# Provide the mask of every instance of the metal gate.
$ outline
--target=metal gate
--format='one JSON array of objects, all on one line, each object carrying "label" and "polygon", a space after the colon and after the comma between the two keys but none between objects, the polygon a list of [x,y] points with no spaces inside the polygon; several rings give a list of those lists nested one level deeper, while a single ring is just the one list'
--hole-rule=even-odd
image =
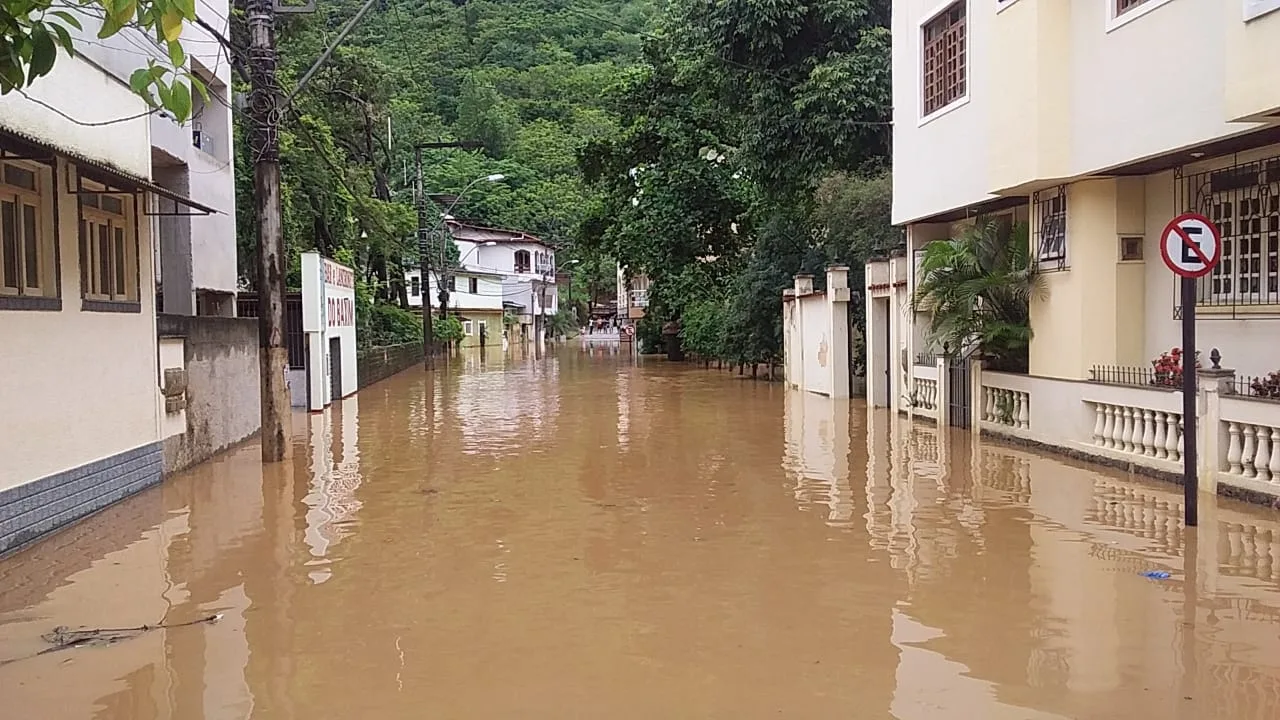
[{"label": "metal gate", "polygon": [[970,424],[971,410],[971,363],[968,357],[951,357],[948,364],[947,388],[949,395],[948,410],[949,424],[954,427],[968,428]]}]

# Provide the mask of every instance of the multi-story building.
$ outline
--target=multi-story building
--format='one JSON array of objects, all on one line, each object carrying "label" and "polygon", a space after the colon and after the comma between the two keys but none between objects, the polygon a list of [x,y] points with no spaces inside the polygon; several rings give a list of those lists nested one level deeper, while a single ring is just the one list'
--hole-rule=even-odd
[{"label": "multi-story building", "polygon": [[[894,222],[906,226],[909,256],[868,268],[869,394],[876,403],[898,405],[914,395],[911,362],[925,352],[925,318],[913,315],[908,298],[915,287],[916,256],[929,242],[955,236],[979,215],[1027,223],[1032,251],[1041,271],[1041,290],[1031,299],[1030,378],[1088,381],[1101,367],[1150,368],[1152,358],[1180,344],[1181,302],[1175,277],[1161,259],[1160,237],[1167,222],[1185,211],[1206,214],[1222,231],[1223,260],[1197,286],[1199,348],[1219,348],[1227,366],[1252,377],[1280,369],[1280,223],[1280,11],[1280,0],[951,0],[904,0],[893,4]],[[1080,422],[1094,426],[1094,406]]]},{"label": "multi-story building", "polygon": [[625,267],[619,264],[617,268],[617,312],[619,324],[627,337],[627,328],[634,328],[635,324],[645,317],[648,306],[648,298],[649,280],[645,274],[633,274]]},{"label": "multi-story building", "polygon": [[[161,441],[186,427],[177,380],[163,371],[183,359],[166,356],[157,337],[155,278],[158,218],[221,214],[221,219],[183,217],[204,250],[216,246],[230,255],[231,286],[209,280],[218,290],[234,291],[235,250],[230,193],[190,199],[188,191],[205,181],[163,182],[165,131],[192,144],[190,129],[168,128],[129,87],[128,77],[155,49],[130,30],[108,42],[96,40],[96,20],[85,15],[76,56],[60,55],[51,73],[24,91],[0,97],[0,337],[0,475],[0,553],[159,481],[162,470]],[[206,219],[218,229],[194,231]],[[229,138],[223,166],[229,179]],[[191,67],[203,73],[198,51]],[[191,276],[202,278],[193,263]],[[211,158],[204,167],[218,167]]]},{"label": "multi-story building", "polygon": [[[489,337],[496,340],[505,328],[511,342],[530,341],[543,336],[549,318],[558,312],[558,298],[555,250],[550,244],[535,236],[519,231],[479,226],[449,219],[446,224],[459,251],[459,266],[447,272],[450,308],[463,320],[465,330],[470,326],[464,346],[478,344],[481,324],[485,327]],[[406,271],[410,306],[422,307],[422,284],[419,269]],[[438,309],[438,279],[434,270],[429,282],[431,304]],[[504,313],[515,321],[510,327],[504,328]]]}]

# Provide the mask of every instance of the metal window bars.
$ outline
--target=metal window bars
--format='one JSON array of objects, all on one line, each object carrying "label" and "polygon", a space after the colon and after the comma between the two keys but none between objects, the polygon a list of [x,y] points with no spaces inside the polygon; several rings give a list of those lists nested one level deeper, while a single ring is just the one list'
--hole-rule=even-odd
[{"label": "metal window bars", "polygon": [[1067,266],[1067,194],[1065,185],[1049,190],[1039,191],[1033,194],[1033,216],[1035,220],[1035,228],[1036,258],[1042,270],[1066,270]]},{"label": "metal window bars", "polygon": [[[1199,213],[1209,218],[1219,229],[1222,239],[1222,255],[1215,269],[1197,282],[1197,307],[1217,308],[1214,312],[1205,314],[1204,319],[1272,316],[1280,316],[1280,156],[1241,163],[1237,162],[1227,167],[1187,174],[1179,170],[1175,172],[1176,199],[1182,210]],[[1180,296],[1174,283],[1174,318],[1181,318]],[[1238,312],[1240,308],[1250,308],[1246,313]]]}]

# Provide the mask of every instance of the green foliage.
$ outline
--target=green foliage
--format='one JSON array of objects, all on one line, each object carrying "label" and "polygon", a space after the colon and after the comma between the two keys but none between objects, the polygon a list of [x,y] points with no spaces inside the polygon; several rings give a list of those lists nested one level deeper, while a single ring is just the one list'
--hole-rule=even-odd
[{"label": "green foliage", "polygon": [[579,327],[571,311],[566,308],[562,308],[548,319],[548,332],[551,337],[571,337],[578,334]]},{"label": "green foliage", "polygon": [[361,338],[362,344],[370,346],[392,345],[423,341],[423,328],[420,316],[394,305],[381,302],[376,302],[369,305],[369,321],[367,327],[362,329]]},{"label": "green foliage", "polygon": [[83,31],[86,21],[98,27],[97,39],[113,37],[128,25],[152,36],[158,45],[156,58],[147,58],[146,65],[132,72],[129,82],[131,89],[154,108],[164,107],[181,123],[192,117],[192,89],[204,95],[206,91],[202,82],[185,68],[186,54],[180,39],[185,23],[196,21],[195,0],[4,0],[0,5],[0,39],[5,49],[0,54],[0,96],[22,91],[51,72],[60,54],[74,57],[76,42],[71,31]]},{"label": "green foliage", "polygon": [[965,354],[977,351],[997,369],[1025,372],[1031,334],[1029,308],[1030,299],[1042,288],[1036,264],[1030,253],[1026,227],[1022,225],[1012,227],[987,218],[982,218],[956,238],[932,243],[925,247],[914,302],[917,309],[930,314],[930,339],[951,354]]},{"label": "green foliage", "polygon": [[443,343],[454,343],[459,342],[466,336],[462,322],[456,317],[451,315],[443,318],[436,316],[432,318],[433,337],[436,342]]},{"label": "green foliage", "polygon": [[579,156],[583,174],[595,193],[579,227],[579,242],[613,256],[633,271],[650,276],[649,311],[640,333],[657,332],[665,320],[680,320],[682,341],[696,354],[739,362],[776,362],[781,356],[781,294],[800,270],[820,274],[827,263],[849,264],[853,288],[859,285],[865,260],[902,243],[889,218],[891,182],[883,167],[888,151],[890,109],[888,0],[748,0],[719,3],[672,0],[658,22],[659,33],[645,45],[646,64],[626,72],[610,93],[610,107],[619,114],[619,133],[590,141]]},{"label": "green foliage", "polygon": [[[570,8],[558,0],[502,1],[394,0],[368,14],[299,96],[280,126],[285,238],[290,256],[312,248],[330,256],[342,247],[351,249],[357,274],[367,279],[375,300],[408,307],[402,272],[419,264],[413,196],[415,144],[462,139],[483,141],[483,151],[423,150],[423,186],[428,194],[448,195],[472,186],[450,212],[460,219],[528,231],[560,245],[561,264],[579,255],[574,232],[590,202],[575,159],[585,144],[617,133],[618,115],[604,100],[605,89],[641,58],[638,32],[650,27],[652,0],[575,0]],[[360,0],[321,3],[317,14],[278,16],[281,86],[290,88],[330,41],[334,27],[354,14]],[[250,285],[256,282],[253,175],[245,143],[238,142],[237,170],[241,275]],[[434,265],[457,265],[457,248],[433,235],[428,247]],[[493,173],[505,175],[503,182],[470,183]],[[430,208],[430,221],[437,222],[444,206]],[[238,43],[248,43],[239,25]]]}]

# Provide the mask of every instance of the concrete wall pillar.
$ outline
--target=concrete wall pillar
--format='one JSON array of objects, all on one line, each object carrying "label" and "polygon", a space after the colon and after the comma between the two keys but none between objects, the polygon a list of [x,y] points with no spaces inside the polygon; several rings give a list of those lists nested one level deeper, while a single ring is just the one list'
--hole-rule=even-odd
[{"label": "concrete wall pillar", "polygon": [[[193,276],[191,218],[186,216],[157,216],[159,235],[156,240],[159,250],[160,268],[164,313],[190,316],[196,314],[196,305]],[[190,178],[187,166],[163,166],[153,168],[156,184],[187,197],[190,191]],[[148,286],[144,283],[144,293]]]},{"label": "concrete wall pillar", "polygon": [[1221,428],[1221,395],[1232,392],[1236,374],[1235,370],[1213,367],[1197,370],[1198,387],[1197,412],[1197,475],[1200,492],[1216,494],[1218,485],[1217,473],[1227,456],[1227,446]]},{"label": "concrete wall pillar", "polygon": [[829,359],[826,370],[831,374],[830,393],[831,398],[844,399],[850,397],[849,314],[850,290],[848,286],[848,266],[829,266],[826,275],[827,285],[826,296],[828,315]]}]

